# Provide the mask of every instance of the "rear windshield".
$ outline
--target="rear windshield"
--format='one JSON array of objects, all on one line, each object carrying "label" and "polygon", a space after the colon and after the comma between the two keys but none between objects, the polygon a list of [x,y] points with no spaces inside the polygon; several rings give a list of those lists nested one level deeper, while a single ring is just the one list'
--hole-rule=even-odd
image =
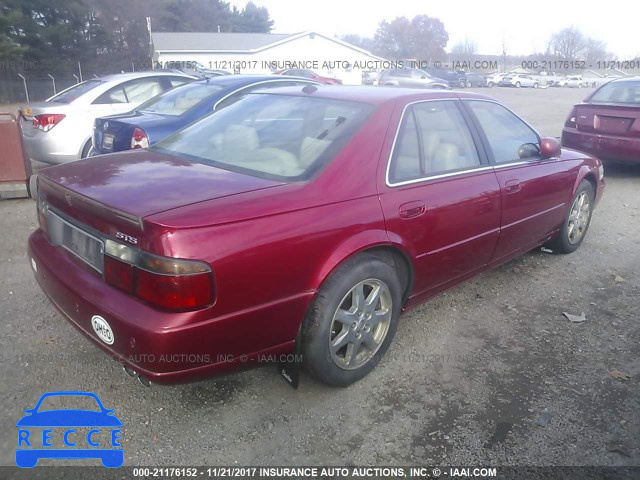
[{"label": "rear windshield", "polygon": [[623,82],[612,82],[604,85],[589,99],[589,103],[612,103],[621,104],[640,105],[640,81],[634,82],[625,81]]},{"label": "rear windshield", "polygon": [[310,177],[331,159],[347,142],[374,108],[370,105],[356,102],[263,93],[251,94],[159,142],[152,148],[168,153],[188,157],[196,161],[222,168],[252,175],[283,180],[302,180]]},{"label": "rear windshield", "polygon": [[88,80],[75,85],[69,88],[50,98],[48,101],[52,102],[69,104],[70,103],[102,83],[100,80]]},{"label": "rear windshield", "polygon": [[183,86],[169,91],[159,96],[153,98],[141,105],[138,109],[139,111],[155,113],[164,115],[179,116],[195,106],[208,97],[214,94],[223,88],[219,85],[208,83],[197,83]]}]

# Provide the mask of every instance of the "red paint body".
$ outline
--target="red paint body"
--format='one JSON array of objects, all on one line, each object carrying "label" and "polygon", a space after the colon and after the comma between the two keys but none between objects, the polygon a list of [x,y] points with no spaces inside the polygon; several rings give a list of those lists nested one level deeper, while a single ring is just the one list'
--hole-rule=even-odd
[{"label": "red paint body", "polygon": [[[635,164],[640,164],[640,93],[640,79],[636,78],[616,80],[603,85],[595,91],[582,103],[575,105],[566,122],[562,134],[562,145],[566,147],[589,153],[596,156],[604,161],[608,160],[622,163]],[[622,98],[626,103],[607,102],[609,103],[594,102],[593,97],[598,95],[601,90],[615,86],[623,93],[625,88],[632,93],[627,94],[629,98]]]},{"label": "red paint body", "polygon": [[[367,102],[376,108],[362,127],[324,169],[308,182],[286,183],[240,174],[150,151],[131,151],[58,166],[41,171],[39,194],[52,208],[112,239],[118,231],[138,239],[138,248],[158,255],[204,261],[212,267],[216,298],[211,306],[197,311],[175,313],[162,311],[106,284],[99,273],[63,249],[50,244],[42,227],[29,238],[29,254],[37,264],[36,277],[46,294],[75,326],[101,348],[154,382],[167,383],[193,380],[240,368],[260,360],[257,355],[292,352],[299,327],[321,284],[340,263],[357,252],[376,247],[394,248],[410,261],[413,281],[404,306],[409,308],[447,288],[543,243],[559,229],[573,194],[582,179],[593,181],[599,200],[605,183],[598,180],[599,160],[565,149],[559,157],[495,169],[488,165],[480,171],[392,187],[386,184],[386,168],[404,107],[414,101],[443,98],[455,100],[488,97],[454,92],[422,92],[398,89],[320,87],[314,95]],[[90,325],[93,314],[103,316],[112,327],[116,342],[108,346],[97,338]]]}]

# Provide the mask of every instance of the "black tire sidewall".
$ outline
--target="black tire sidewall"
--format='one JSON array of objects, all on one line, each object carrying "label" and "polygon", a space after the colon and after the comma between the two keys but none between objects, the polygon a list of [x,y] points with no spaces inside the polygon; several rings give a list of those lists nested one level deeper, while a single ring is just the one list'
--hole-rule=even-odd
[{"label": "black tire sidewall", "polygon": [[[321,287],[304,321],[302,336],[303,365],[310,375],[331,386],[346,386],[359,380],[375,368],[388,349],[395,335],[401,311],[402,292],[395,268],[379,258],[368,254],[359,254],[346,261],[333,272]],[[375,355],[364,365],[354,370],[344,370],[333,362],[329,348],[330,331],[334,313],[345,295],[358,283],[369,278],[379,279],[386,284],[392,296],[392,317],[386,337]]]}]

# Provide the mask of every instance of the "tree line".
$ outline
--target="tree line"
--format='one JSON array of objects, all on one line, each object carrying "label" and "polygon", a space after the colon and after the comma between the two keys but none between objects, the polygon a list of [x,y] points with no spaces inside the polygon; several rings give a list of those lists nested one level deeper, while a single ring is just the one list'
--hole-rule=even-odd
[{"label": "tree line", "polygon": [[71,70],[76,71],[78,61],[87,72],[110,73],[115,71],[137,69],[148,69],[151,64],[151,48],[147,20],[150,19],[152,32],[248,32],[269,33],[273,25],[268,10],[249,1],[244,8],[240,9],[220,0],[0,0],[0,56],[1,74],[37,71],[55,74],[67,74]]},{"label": "tree line", "polygon": [[[446,52],[449,36],[442,22],[438,19],[422,14],[411,19],[399,17],[391,21],[381,21],[373,37],[364,37],[357,35],[344,35],[342,39],[389,60],[414,59],[427,62],[471,60],[477,57],[483,57],[478,52],[477,44],[471,39],[467,38],[455,44]],[[582,61],[587,65],[603,61],[615,59],[615,55],[608,51],[605,43],[584,34],[574,27],[568,27],[551,35],[547,43],[545,51],[524,55],[514,56],[508,54],[508,42],[503,40],[500,56],[503,64],[519,63],[523,60],[546,59],[566,60],[570,62]]]}]

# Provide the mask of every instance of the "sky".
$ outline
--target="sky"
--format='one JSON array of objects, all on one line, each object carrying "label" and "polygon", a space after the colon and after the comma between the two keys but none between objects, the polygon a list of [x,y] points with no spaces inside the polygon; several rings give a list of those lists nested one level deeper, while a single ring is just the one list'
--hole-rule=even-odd
[{"label": "sky", "polygon": [[[504,1],[492,0],[319,0],[252,0],[256,5],[266,7],[275,23],[273,33],[293,33],[309,30],[328,35],[356,34],[372,38],[380,21],[403,16],[410,18],[422,14],[441,19],[449,35],[448,49],[467,38],[477,45],[479,54],[502,54],[502,42],[504,38],[508,54],[524,55],[538,51],[545,51],[549,38],[553,33],[570,26],[577,28],[586,35],[605,42],[608,50],[612,52],[620,59],[638,57],[640,52],[640,0],[610,0],[598,2],[559,0]],[[248,0],[230,0],[231,5],[243,7]]]}]

